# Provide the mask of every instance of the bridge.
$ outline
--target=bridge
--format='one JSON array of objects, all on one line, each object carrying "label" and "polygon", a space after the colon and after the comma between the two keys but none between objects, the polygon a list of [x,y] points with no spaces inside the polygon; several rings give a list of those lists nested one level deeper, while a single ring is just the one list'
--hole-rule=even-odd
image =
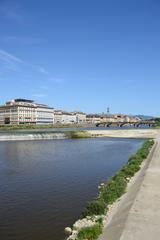
[{"label": "bridge", "polygon": [[131,122],[133,121],[127,122],[128,121],[124,122],[120,121],[114,122],[104,122],[98,123],[97,122],[96,127],[109,127],[113,126],[117,127],[130,126],[134,126],[136,128],[137,126],[137,128],[142,125],[145,126],[151,127],[154,126],[155,122],[155,120],[153,119],[149,120],[143,120],[135,122],[136,121]]}]

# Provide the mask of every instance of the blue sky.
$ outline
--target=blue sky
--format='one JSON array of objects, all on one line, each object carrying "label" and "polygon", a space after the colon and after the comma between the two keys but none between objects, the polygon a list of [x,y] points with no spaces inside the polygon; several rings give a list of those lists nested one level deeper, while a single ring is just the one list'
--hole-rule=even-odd
[{"label": "blue sky", "polygon": [[160,38],[160,4],[159,0],[82,0],[49,0],[43,1],[21,0],[0,0],[0,104],[3,104],[6,100],[19,97],[32,99],[38,102],[45,103],[59,109],[72,110],[81,110],[89,113],[94,112],[106,112],[108,105],[113,113],[144,114],[158,116],[160,115]]}]

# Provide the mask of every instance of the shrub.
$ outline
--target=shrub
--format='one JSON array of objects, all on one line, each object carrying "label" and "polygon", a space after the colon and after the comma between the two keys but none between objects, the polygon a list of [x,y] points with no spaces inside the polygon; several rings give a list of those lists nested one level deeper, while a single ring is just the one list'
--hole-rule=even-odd
[{"label": "shrub", "polygon": [[126,166],[121,169],[123,170],[121,170],[125,177],[128,178],[129,176],[129,178],[133,176],[134,176],[134,175],[140,168],[140,163],[138,164],[134,163],[136,164],[132,163],[130,164],[129,164]]},{"label": "shrub", "polygon": [[78,234],[77,239],[75,240],[85,240],[83,239],[92,240],[96,240],[98,237],[102,232],[102,225],[101,225],[97,223],[98,224],[96,224],[92,227],[83,228]]},{"label": "shrub", "polygon": [[86,208],[82,214],[82,218],[85,218],[87,216],[97,215],[101,215],[105,213],[106,208],[106,204],[103,202],[99,200],[97,200],[89,202]]},{"label": "shrub", "polygon": [[119,198],[125,191],[127,184],[127,182],[125,178],[121,175],[116,175],[115,177],[111,179],[108,183],[103,189],[100,193],[100,199],[104,201],[107,204],[111,204]]},{"label": "shrub", "polygon": [[142,163],[143,160],[137,153],[136,154],[131,156],[128,160],[128,163],[135,161],[141,161]]},{"label": "shrub", "polygon": [[67,137],[73,139],[85,138],[89,138],[92,136],[90,134],[84,131],[66,131],[65,133]]}]

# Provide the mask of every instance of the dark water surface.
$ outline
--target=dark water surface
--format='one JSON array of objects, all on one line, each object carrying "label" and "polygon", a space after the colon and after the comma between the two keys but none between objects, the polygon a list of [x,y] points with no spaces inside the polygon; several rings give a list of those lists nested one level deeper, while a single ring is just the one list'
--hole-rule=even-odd
[{"label": "dark water surface", "polygon": [[0,142],[0,240],[63,240],[64,236],[63,231],[66,226],[71,226],[78,218],[83,208],[89,200],[96,196],[98,185],[112,175],[127,162],[129,156],[139,148],[144,140],[112,139],[104,139],[61,140],[39,141],[9,142]]}]

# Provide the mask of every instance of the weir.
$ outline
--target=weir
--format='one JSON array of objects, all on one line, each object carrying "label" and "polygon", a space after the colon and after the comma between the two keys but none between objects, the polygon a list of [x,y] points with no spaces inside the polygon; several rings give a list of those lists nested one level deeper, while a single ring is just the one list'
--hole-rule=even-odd
[{"label": "weir", "polygon": [[0,141],[15,141],[32,140],[43,140],[60,139],[64,139],[68,137],[64,134],[66,133],[38,133],[34,132],[36,133],[1,133],[0,136]]}]

